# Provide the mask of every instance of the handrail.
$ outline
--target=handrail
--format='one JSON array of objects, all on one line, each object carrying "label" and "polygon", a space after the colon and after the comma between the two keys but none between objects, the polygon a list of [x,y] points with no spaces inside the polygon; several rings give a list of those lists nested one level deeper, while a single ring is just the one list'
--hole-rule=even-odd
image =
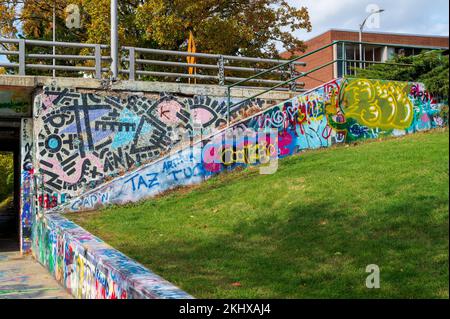
[{"label": "handrail", "polygon": [[227,124],[229,127],[230,121],[230,111],[231,107],[234,107],[245,103],[271,91],[279,87],[287,84],[291,82],[295,81],[312,73],[324,68],[341,60],[342,59],[337,59],[330,62],[326,63],[307,72],[304,72],[299,75],[292,78],[274,86],[274,87],[265,90],[245,99],[235,103],[231,104],[231,91],[232,85],[228,86],[227,91],[227,96],[228,100],[227,107]]},{"label": "handrail", "polygon": [[[247,75],[268,70],[257,65],[251,66],[235,65],[231,63],[239,62],[273,64],[278,65],[285,64],[286,60],[201,53],[193,53],[182,51],[165,50],[124,46],[120,50],[122,64],[119,73],[133,82],[136,76],[149,76],[154,77],[198,79],[208,81],[217,81],[224,87],[226,82],[235,83],[246,79]],[[109,46],[103,44],[58,42],[28,39],[10,39],[0,38],[0,45],[5,49],[0,49],[0,54],[9,57],[14,57],[14,64],[9,61],[0,62],[0,67],[11,69],[19,69],[13,74],[26,75],[28,69],[88,72],[94,74],[95,78],[102,79],[108,71],[111,60],[111,56],[102,55],[103,50],[109,50]],[[41,47],[89,49],[95,51],[76,54],[58,54],[33,53],[27,52],[28,46]],[[178,58],[174,61],[165,61],[164,58],[148,59],[145,54],[154,55],[184,57],[196,57],[200,59],[214,59],[213,63],[184,63]],[[269,71],[273,76],[262,79],[248,81],[260,85],[267,84],[271,85],[281,83],[283,78],[278,79],[277,77],[286,77],[286,70]],[[146,69],[146,65],[170,68],[194,68],[198,70],[211,70],[211,72],[183,73],[178,70],[168,70],[151,67]],[[55,61],[70,60],[69,65],[57,65]],[[305,66],[304,62],[298,61],[294,65]],[[236,74],[226,75],[226,71],[236,72]],[[245,76],[236,76],[243,71]],[[53,60],[53,63],[48,63],[47,60]],[[83,64],[83,60],[91,63]],[[14,48],[7,47],[12,44]],[[293,76],[291,72],[287,76]]]},{"label": "handrail", "polygon": [[[170,55],[188,57],[196,57],[201,58],[214,59],[223,58],[227,60],[231,60],[251,62],[269,63],[278,64],[282,64],[286,62],[286,60],[280,59],[268,59],[264,58],[236,56],[215,54],[201,53],[194,53],[182,51],[156,49],[125,46],[121,49],[126,50],[134,49],[136,53],[137,52],[164,55]],[[302,62],[298,62],[297,65],[306,65],[306,63]]]},{"label": "handrail", "polygon": [[248,80],[254,79],[259,76],[264,75],[279,68],[292,64],[299,60],[309,56],[325,49],[335,44],[339,41],[334,41],[334,42],[325,46],[310,52],[306,54],[288,61],[280,65],[275,66],[265,71],[261,72],[242,81],[232,84],[227,87],[232,88],[236,86],[246,82]]},{"label": "handrail", "polygon": [[[246,79],[237,83],[232,84],[227,87],[232,88],[236,86],[244,83],[248,80],[254,79],[258,77],[266,74],[277,69],[285,66],[290,65],[301,59],[303,59],[316,53],[324,50],[332,46],[337,45],[342,43],[351,44],[358,44],[374,46],[386,46],[388,45],[394,47],[411,48],[426,49],[435,50],[444,49],[444,48],[409,45],[380,43],[368,42],[351,41],[343,40],[336,40],[329,44],[307,53],[296,58],[290,60],[282,64],[261,72]],[[378,61],[356,61],[359,62],[371,63],[375,63]],[[355,62],[356,60],[351,61],[349,60],[346,62]]]},{"label": "handrail", "polygon": [[[286,62],[287,63],[282,64],[261,72],[246,79],[227,86],[227,125],[230,125],[230,108],[247,102],[271,91],[279,87],[295,81],[310,74],[318,71],[326,67],[339,62],[348,63],[381,64],[403,66],[413,66],[411,64],[388,62],[360,60],[350,59],[346,59],[345,44],[360,44],[374,46],[386,46],[386,44],[367,42],[350,41],[338,40],[298,57]],[[231,103],[231,89],[246,82],[255,80],[258,77],[274,71],[287,65],[291,65],[299,60],[317,53],[326,49],[332,46],[338,45],[339,44],[343,44],[343,53],[342,58],[338,58],[326,63],[306,72],[302,72],[302,73],[276,85],[271,88],[266,89],[250,97],[235,103]],[[410,48],[415,48],[430,49],[417,46],[403,45],[401,47]],[[433,50],[439,50],[439,48],[430,48]],[[345,68],[348,64],[344,64]],[[343,72],[344,77],[346,72]]]}]

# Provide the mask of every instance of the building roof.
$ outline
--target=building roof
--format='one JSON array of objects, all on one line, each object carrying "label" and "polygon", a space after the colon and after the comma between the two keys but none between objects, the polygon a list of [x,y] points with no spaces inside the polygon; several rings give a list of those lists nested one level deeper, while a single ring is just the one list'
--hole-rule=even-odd
[{"label": "building roof", "polygon": [[[364,33],[386,35],[404,36],[407,37],[428,37],[430,38],[449,39],[449,36],[433,35],[418,34],[398,33],[392,32],[370,31],[364,31]],[[316,38],[323,36],[323,35],[334,31],[341,32],[351,32],[357,34],[360,32],[357,30],[346,29],[332,28],[322,33],[304,41],[307,42],[314,40]]]}]

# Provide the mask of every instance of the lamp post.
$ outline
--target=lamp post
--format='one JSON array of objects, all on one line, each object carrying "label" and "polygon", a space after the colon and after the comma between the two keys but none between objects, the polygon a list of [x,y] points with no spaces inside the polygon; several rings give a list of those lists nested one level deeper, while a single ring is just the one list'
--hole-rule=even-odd
[{"label": "lamp post", "polygon": [[111,64],[112,80],[116,80],[118,76],[118,25],[117,8],[118,0],[111,0],[111,20],[110,24],[111,30],[111,38],[110,42],[111,58]]},{"label": "lamp post", "polygon": [[379,14],[385,11],[384,9],[380,9],[372,12],[366,17],[360,26],[359,33],[359,39],[360,45],[359,43],[359,48],[360,56],[359,54],[360,62],[360,68],[364,67],[363,66],[363,49],[362,38],[363,30],[367,21],[371,16],[375,14]]}]

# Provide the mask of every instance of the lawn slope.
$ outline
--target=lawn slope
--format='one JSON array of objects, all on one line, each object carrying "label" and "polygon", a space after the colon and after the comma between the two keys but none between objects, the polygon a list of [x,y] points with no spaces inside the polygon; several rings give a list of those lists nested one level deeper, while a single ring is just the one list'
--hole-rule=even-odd
[{"label": "lawn slope", "polygon": [[[101,212],[69,215],[69,218],[196,297],[209,298],[448,298],[449,190],[449,138],[448,131],[437,131],[388,140],[307,152],[281,161],[278,172],[273,175],[261,176],[256,168],[226,174],[210,180],[200,186],[171,192],[162,197],[138,204],[105,209]],[[377,264],[381,270],[381,289],[369,290],[365,285],[368,264]]]}]

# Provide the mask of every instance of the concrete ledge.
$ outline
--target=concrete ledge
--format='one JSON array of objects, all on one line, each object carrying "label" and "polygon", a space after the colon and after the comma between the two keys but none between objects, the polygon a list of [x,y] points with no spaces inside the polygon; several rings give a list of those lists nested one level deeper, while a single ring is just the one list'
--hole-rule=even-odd
[{"label": "concrete ledge", "polygon": [[[216,85],[200,84],[191,84],[167,82],[135,81],[117,81],[112,83],[107,80],[100,80],[89,78],[67,78],[61,77],[55,78],[43,76],[28,76],[6,75],[0,75],[0,86],[8,86],[25,87],[35,89],[45,86],[69,87],[75,89],[96,90],[115,91],[132,92],[155,93],[165,92],[170,93],[176,93],[186,95],[195,95],[223,97],[227,95],[226,87]],[[273,91],[262,95],[261,94],[260,99],[285,100],[299,94],[298,92],[278,91]],[[262,90],[251,88],[233,88],[231,92],[232,97],[237,98],[247,98],[262,92]]]},{"label": "concrete ledge", "polygon": [[60,215],[44,215],[35,225],[38,236],[35,239],[33,256],[42,264],[47,267],[51,274],[76,298],[89,299],[192,299],[193,297],[118,251],[72,222]]}]

